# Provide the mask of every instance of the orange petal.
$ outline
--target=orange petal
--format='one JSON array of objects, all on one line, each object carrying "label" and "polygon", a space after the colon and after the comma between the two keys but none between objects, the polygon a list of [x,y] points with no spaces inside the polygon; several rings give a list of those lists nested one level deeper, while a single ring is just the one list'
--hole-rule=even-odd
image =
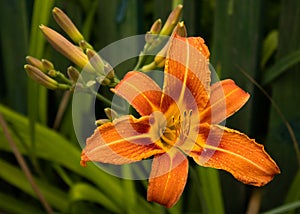
[{"label": "orange petal", "polygon": [[148,188],[147,194],[147,198],[149,201],[153,201],[165,206],[169,208],[176,204],[180,197],[184,189],[187,180],[188,170],[188,161],[186,157],[181,152],[173,150],[175,154],[166,153],[162,155],[158,155],[154,157],[151,170]]},{"label": "orange petal", "polygon": [[207,104],[206,108],[200,113],[200,119],[201,123],[206,123],[217,124],[221,122],[236,112],[246,103],[250,96],[250,95],[237,86],[232,80],[228,79],[214,83],[211,87],[211,91],[210,100]]},{"label": "orange petal", "polygon": [[151,78],[144,74],[140,72],[133,71],[126,74],[126,75],[123,79],[116,87],[113,91],[118,95],[122,97],[128,101],[130,105],[132,105],[142,116],[149,115],[154,111],[159,109],[161,98],[162,93],[160,88]]},{"label": "orange petal", "polygon": [[82,152],[81,159],[81,165],[85,166],[87,161],[93,161],[105,163],[118,164],[124,164],[133,162],[141,160],[149,157],[156,154],[164,153],[164,150],[159,147],[151,141],[151,137],[149,133],[150,128],[149,121],[149,117],[146,116],[136,120],[133,116],[125,116],[118,119],[111,123],[107,123],[97,128],[94,133],[91,137],[87,139],[86,146]]},{"label": "orange petal", "polygon": [[265,151],[263,146],[257,143],[244,134],[228,128],[216,125],[201,124],[199,138],[197,144],[200,146],[195,148],[190,154],[199,165],[225,170],[229,172],[237,179],[246,184],[250,184],[256,186],[263,186],[272,180],[275,174],[281,173],[280,172],[279,168],[269,155]]},{"label": "orange petal", "polygon": [[[180,107],[181,104],[188,105],[192,102],[195,102],[200,110],[205,107],[209,99],[210,81],[210,76],[209,63],[207,58],[209,53],[203,39],[199,37],[194,37],[184,38],[176,35],[171,39],[170,44],[165,66],[164,86],[163,91],[175,100]],[[162,103],[168,103],[168,97],[166,97]]]}]

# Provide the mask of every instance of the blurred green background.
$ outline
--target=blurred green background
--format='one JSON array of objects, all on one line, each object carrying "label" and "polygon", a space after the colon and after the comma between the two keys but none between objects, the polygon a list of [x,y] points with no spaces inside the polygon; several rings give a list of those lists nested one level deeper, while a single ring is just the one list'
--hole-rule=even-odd
[{"label": "blurred green background", "polygon": [[[0,112],[8,126],[9,132],[22,155],[31,175],[35,182],[35,192],[29,182],[23,167],[21,168],[2,128],[0,128],[0,213],[99,213],[256,213],[260,212],[273,213],[300,213],[300,159],[299,155],[300,123],[300,0],[183,0],[109,0],[0,0],[1,39],[0,54]],[[121,179],[107,174],[91,164],[85,169],[79,165],[81,149],[75,136],[72,122],[70,93],[49,91],[30,80],[23,69],[26,55],[50,59],[63,73],[70,63],[47,44],[38,27],[42,23],[60,31],[50,12],[55,5],[65,11],[90,43],[98,50],[113,42],[126,37],[144,33],[150,29],[152,23],[159,17],[164,22],[170,12],[178,3],[182,3],[184,7],[182,19],[186,25],[189,36],[200,36],[204,38],[211,52],[211,63],[222,79],[229,78],[235,80],[239,86],[251,94],[251,99],[244,108],[227,121],[227,126],[244,132],[264,145],[269,153],[281,168],[281,174],[276,176],[270,184],[261,188],[256,188],[242,184],[226,172],[208,169],[190,164],[190,170],[187,186],[178,204],[170,209],[146,201],[146,191],[147,181],[133,181]],[[36,191],[41,192],[42,198],[37,196]]]}]

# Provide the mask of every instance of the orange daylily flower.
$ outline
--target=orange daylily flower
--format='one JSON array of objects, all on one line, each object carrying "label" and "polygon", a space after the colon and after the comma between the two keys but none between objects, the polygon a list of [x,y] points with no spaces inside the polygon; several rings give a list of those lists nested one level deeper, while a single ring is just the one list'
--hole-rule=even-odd
[{"label": "orange daylily flower", "polygon": [[137,119],[130,115],[123,116],[97,128],[92,136],[87,139],[86,147],[82,150],[81,165],[86,166],[86,161],[91,161],[115,164],[124,164],[139,161],[154,156],[149,181],[147,199],[161,204],[167,207],[172,207],[179,199],[184,189],[187,180],[188,170],[188,160],[186,156],[192,157],[196,163],[202,166],[220,169],[228,171],[237,179],[247,184],[258,186],[266,185],[280,171],[277,165],[265,151],[262,145],[258,144],[243,133],[218,125],[241,108],[249,98],[249,94],[245,92],[230,79],[217,82],[211,85],[211,81],[208,58],[209,52],[202,38],[196,37],[182,38],[175,34],[171,39],[165,65],[163,90],[158,86],[152,79],[143,73],[134,71],[128,73],[114,90],[116,94],[126,99],[139,113],[141,117]]}]

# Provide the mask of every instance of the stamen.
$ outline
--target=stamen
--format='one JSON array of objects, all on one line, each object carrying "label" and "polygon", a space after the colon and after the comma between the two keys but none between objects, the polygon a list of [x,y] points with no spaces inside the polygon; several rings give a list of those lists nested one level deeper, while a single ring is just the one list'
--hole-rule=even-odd
[{"label": "stamen", "polygon": [[190,130],[191,122],[192,110],[189,110],[188,114],[187,111],[184,111],[184,120],[182,121],[181,132],[181,136],[182,140],[184,140],[188,137]]}]

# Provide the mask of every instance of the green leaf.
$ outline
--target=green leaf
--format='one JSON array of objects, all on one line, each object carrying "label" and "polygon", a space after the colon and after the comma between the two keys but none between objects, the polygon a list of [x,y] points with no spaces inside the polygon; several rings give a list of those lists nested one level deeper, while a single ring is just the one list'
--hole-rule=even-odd
[{"label": "green leaf", "polygon": [[73,185],[69,193],[69,198],[70,202],[85,201],[94,202],[100,204],[105,207],[109,210],[115,213],[120,213],[123,211],[118,207],[117,207],[113,201],[97,189],[94,187],[88,184],[84,183],[78,183],[74,185]]},{"label": "green leaf", "polygon": [[[37,157],[59,164],[64,167],[75,172],[92,181],[103,191],[108,195],[113,196],[117,196],[122,195],[122,190],[120,186],[117,178],[110,176],[104,172],[98,169],[95,165],[91,164],[86,168],[80,167],[80,153],[79,146],[77,147],[69,142],[64,138],[55,132],[37,123],[35,127],[36,133],[36,151]],[[0,105],[0,111],[8,122],[14,127],[18,134],[12,133],[12,136],[21,152],[26,155],[28,154],[24,145],[29,146],[30,144],[30,136],[27,130],[29,124],[27,119],[12,111]],[[3,149],[7,151],[11,151],[7,144],[0,144],[0,149]],[[114,201],[120,205],[123,203],[119,197],[113,197]],[[1,135],[2,130],[0,130],[0,139],[3,140],[3,135]],[[22,141],[21,143],[20,138]]]},{"label": "green leaf", "polygon": [[197,169],[198,175],[201,183],[202,189],[203,200],[205,200],[205,208],[207,212],[205,213],[209,213],[212,214],[216,213],[220,214],[225,213],[224,208],[222,195],[221,188],[218,171],[216,169],[200,167],[197,167]]},{"label": "green leaf", "polygon": [[36,205],[29,204],[27,201],[22,201],[17,199],[16,197],[5,194],[0,192],[0,210],[5,212],[6,213],[15,213],[30,214],[34,213],[35,214],[42,214],[45,212],[40,210],[35,207]]},{"label": "green leaf", "polygon": [[22,65],[24,62],[24,58],[26,55],[26,51],[28,47],[28,23],[26,7],[26,1],[10,0],[2,0],[0,3],[0,25],[5,27],[0,28],[1,41],[0,39],[1,48],[0,53],[2,57],[1,62],[1,71],[6,79],[0,83],[5,85],[7,97],[5,97],[7,103],[14,109],[20,112],[25,113],[27,108],[26,104],[26,100],[27,96],[23,93],[26,91],[27,84],[27,80],[26,73],[22,71]]},{"label": "green leaf", "polygon": [[280,59],[271,67],[264,72],[262,79],[262,84],[265,85],[269,84],[270,83],[276,78],[293,66],[300,62],[300,50],[298,50],[290,53]]},{"label": "green leaf", "polygon": [[[0,160],[0,177],[4,180],[12,185],[13,185],[31,196],[36,198],[36,195],[31,186],[27,180],[23,171],[1,159]],[[61,211],[65,211],[67,209],[68,203],[65,199],[66,199],[67,195],[62,191],[54,186],[44,182],[36,177],[34,177],[34,179],[38,187],[47,200],[51,206]]]},{"label": "green leaf", "polygon": [[288,211],[295,210],[295,209],[300,207],[300,201],[294,201],[296,202],[289,203],[268,211],[266,212],[261,213],[264,214],[277,214],[284,213]]},{"label": "green leaf", "polygon": [[[290,203],[300,199],[300,190],[299,192],[300,186],[300,169],[294,178],[293,182],[292,183],[286,196],[285,203]],[[289,213],[293,213],[295,212],[291,212]]]},{"label": "green leaf", "polygon": [[[41,86],[34,82],[30,79],[28,79],[27,90],[28,99],[27,100],[28,115],[30,120],[30,125],[28,129],[30,133],[31,140],[30,151],[30,157],[33,164],[37,169],[37,166],[35,146],[35,134],[34,125],[36,121],[43,122],[41,123],[46,124],[47,120],[47,89]],[[51,15],[51,9],[54,3],[54,0],[50,0],[46,1],[42,0],[35,0],[34,3],[33,13],[31,27],[29,46],[28,54],[37,58],[41,58],[44,51],[45,39],[40,31],[39,26],[41,24],[47,24]]]},{"label": "green leaf", "polygon": [[[91,163],[86,168],[80,167],[80,148],[72,144],[60,135],[52,130],[37,123],[35,127],[36,133],[36,151],[37,157],[53,162],[64,167],[94,183],[100,192],[108,198],[118,207],[124,211],[126,208],[126,204],[124,204],[124,199],[128,193],[124,191],[120,179],[108,174],[100,169],[95,165]],[[14,132],[11,134],[19,149],[24,155],[28,155],[26,147],[30,145],[30,136],[27,131],[29,124],[26,118],[0,105],[0,111],[9,124],[13,127]],[[137,195],[136,204],[137,209],[147,208],[148,213],[154,213],[156,208],[147,202],[144,197]],[[7,143],[1,143],[0,146],[0,150],[11,151]],[[4,137],[0,129],[0,141],[4,142]],[[103,204],[101,205],[105,206],[108,204]],[[106,208],[110,210],[110,207]]]},{"label": "green leaf", "polygon": [[260,65],[261,68],[264,68],[267,62],[274,53],[278,46],[278,30],[272,30],[267,36],[264,40],[263,42],[262,53],[262,57]]}]

